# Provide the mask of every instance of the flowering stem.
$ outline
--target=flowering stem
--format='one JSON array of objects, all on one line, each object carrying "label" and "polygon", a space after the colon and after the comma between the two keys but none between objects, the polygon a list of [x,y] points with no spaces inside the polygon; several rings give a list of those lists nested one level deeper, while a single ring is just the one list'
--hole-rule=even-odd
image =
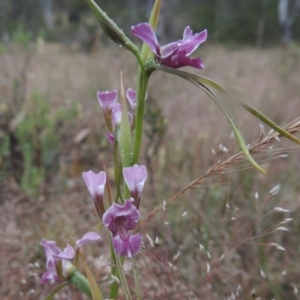
[{"label": "flowering stem", "polygon": [[[145,100],[146,93],[149,77],[146,73],[145,66],[151,52],[148,46],[144,42],[139,59],[138,77],[137,84],[137,106],[135,123],[136,125],[134,146],[132,160],[132,165],[137,163],[138,161],[140,151],[143,129],[143,124]],[[149,21],[149,23],[152,27],[155,32],[158,23],[162,1],[163,0],[156,0],[153,7]]]},{"label": "flowering stem", "polygon": [[142,299],[141,294],[141,290],[139,278],[136,265],[136,260],[134,256],[132,257],[133,271],[135,285],[136,293],[137,300],[141,300]]},{"label": "flowering stem", "polygon": [[124,263],[124,259],[119,256],[119,255],[115,253],[116,262],[119,275],[119,277],[123,290],[126,300],[132,300],[132,299],[129,288],[127,282],[124,272],[123,263]]},{"label": "flowering stem", "polygon": [[[112,243],[111,242],[110,237],[109,235],[110,244],[111,260],[113,264],[112,263],[111,271],[111,275],[115,276],[115,277],[119,278],[119,276],[118,271],[114,264],[115,264],[116,261],[115,254]],[[119,287],[119,283],[115,281],[114,280],[111,284],[110,289],[110,299],[116,299],[118,295]]]},{"label": "flowering stem", "polygon": [[[126,279],[123,268],[124,258],[119,256],[116,254],[110,238],[109,237],[110,242],[111,254],[111,258],[112,262],[116,264],[117,268],[113,265],[112,268],[111,274],[119,279],[121,283],[126,300],[132,300],[132,299],[128,285]],[[119,286],[119,283],[114,281],[111,285],[110,294],[110,299],[117,299]]]}]

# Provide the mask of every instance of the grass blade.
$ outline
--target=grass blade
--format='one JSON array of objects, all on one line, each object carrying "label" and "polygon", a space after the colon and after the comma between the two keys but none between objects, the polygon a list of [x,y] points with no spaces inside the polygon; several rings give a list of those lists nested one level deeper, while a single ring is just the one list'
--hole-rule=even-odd
[{"label": "grass blade", "polygon": [[244,101],[240,101],[240,105],[249,112],[259,119],[264,123],[270,127],[283,136],[292,141],[300,145],[300,140],[296,137],[285,130],[269,119],[268,118],[253,107],[249,105],[245,102]]}]

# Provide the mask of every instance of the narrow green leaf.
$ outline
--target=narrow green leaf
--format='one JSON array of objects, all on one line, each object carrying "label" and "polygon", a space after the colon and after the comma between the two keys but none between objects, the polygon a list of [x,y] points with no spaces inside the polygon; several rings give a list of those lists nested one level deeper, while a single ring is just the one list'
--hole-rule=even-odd
[{"label": "narrow green leaf", "polygon": [[201,77],[187,72],[181,71],[163,66],[157,65],[153,65],[150,67],[161,71],[176,75],[190,82],[199,88],[205,93],[213,100],[223,113],[230,124],[233,130],[240,147],[243,152],[245,156],[255,169],[264,174],[267,174],[265,170],[259,166],[256,162],[252,157],[242,136],[238,127],[234,119],[223,103],[220,100],[205,84],[206,83],[220,91],[225,92],[227,90],[213,81],[207,78]]},{"label": "narrow green leaf", "polygon": [[279,126],[268,118],[253,107],[247,104],[247,103],[243,101],[239,101],[241,106],[253,115],[259,119],[277,132],[288,139],[300,145],[300,140],[295,136],[291,134]]},{"label": "narrow green leaf", "polygon": [[52,300],[53,298],[61,289],[70,284],[70,282],[68,281],[63,283],[62,283],[51,291],[44,299],[45,300]]},{"label": "narrow green leaf", "polygon": [[146,67],[146,72],[152,71],[153,68],[167,73],[179,76],[187,80],[189,79],[187,78],[191,78],[195,81],[200,84],[208,85],[219,91],[223,93],[227,93],[228,91],[222,86],[216,82],[206,77],[201,76],[197,75],[187,72],[172,68],[160,65],[154,64],[156,65],[151,64],[150,66],[149,64],[149,71]]},{"label": "narrow green leaf", "polygon": [[92,299],[95,300],[103,300],[103,297],[98,285],[91,272],[85,260],[81,254],[80,253],[81,261],[82,261],[85,272],[90,286],[90,290],[92,295]]},{"label": "narrow green leaf", "polygon": [[118,139],[119,144],[122,167],[127,167],[131,166],[131,157],[132,145],[131,136],[130,125],[128,115],[127,105],[125,95],[124,86],[123,88],[122,73],[121,76],[121,94],[122,114],[120,132]]},{"label": "narrow green leaf", "polygon": [[268,174],[267,173],[262,167],[260,167],[252,157],[243,138],[237,125],[234,119],[230,113],[224,105],[216,95],[207,87],[203,84],[193,81],[193,79],[191,79],[187,81],[189,81],[197,86],[204,92],[213,100],[223,113],[227,119],[231,126],[233,130],[240,147],[243,152],[245,156],[254,168],[258,171],[264,174]]},{"label": "narrow green leaf", "polygon": [[135,126],[135,135],[133,152],[132,159],[132,165],[137,163],[139,157],[142,139],[143,133],[143,125],[145,106],[145,97],[149,79],[146,74],[147,73],[143,72],[139,67],[138,75],[137,90],[137,100]]}]

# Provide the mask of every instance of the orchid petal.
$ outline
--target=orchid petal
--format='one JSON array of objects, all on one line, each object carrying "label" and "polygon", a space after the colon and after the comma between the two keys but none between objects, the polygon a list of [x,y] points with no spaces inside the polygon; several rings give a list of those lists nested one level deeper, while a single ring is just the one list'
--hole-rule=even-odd
[{"label": "orchid petal", "polygon": [[199,69],[204,69],[205,67],[201,59],[200,58],[190,59],[189,57],[181,56],[177,62],[177,68],[183,67],[186,66],[190,66]]},{"label": "orchid petal", "polygon": [[147,178],[147,171],[145,166],[143,165],[137,165],[137,164],[131,167],[127,167],[123,168],[123,176],[126,183],[130,192],[132,197],[136,200],[140,195],[143,189],[145,182]]},{"label": "orchid petal", "polygon": [[191,37],[192,35],[193,37],[193,32],[190,27],[191,26],[187,26],[184,31],[183,35],[183,39],[186,39]]},{"label": "orchid petal", "polygon": [[136,106],[136,95],[137,95],[136,91],[135,91],[130,88],[128,88],[126,92],[126,96],[130,104],[132,111],[133,112],[135,112]]},{"label": "orchid petal", "polygon": [[160,54],[160,59],[162,59],[162,60],[170,56],[178,49],[180,44],[177,42],[174,42],[170,43],[166,45],[161,47],[160,50],[161,56]]},{"label": "orchid petal", "polygon": [[97,174],[90,170],[91,171],[84,172],[82,173],[83,179],[90,193],[94,200],[96,200],[99,196],[103,198],[106,181],[106,173],[102,171]]},{"label": "orchid petal", "polygon": [[116,227],[114,224],[114,220],[115,220],[119,217],[128,218],[128,222],[124,222],[126,231],[127,230],[129,230],[133,228],[138,221],[140,217],[140,213],[132,203],[135,200],[132,198],[128,199],[130,200],[126,200],[124,205],[119,205],[115,203],[113,203],[111,207],[106,210],[103,216],[102,220],[104,225],[107,227],[111,226],[112,227]]},{"label": "orchid petal", "polygon": [[54,257],[59,259],[70,260],[74,258],[75,254],[75,249],[71,246],[68,244],[66,248],[60,253],[59,254],[54,256]]},{"label": "orchid petal", "polygon": [[101,238],[99,234],[95,232],[89,232],[85,234],[82,238],[77,240],[76,243],[77,246],[80,247],[91,242],[93,242],[99,240]]},{"label": "orchid petal", "polygon": [[131,27],[131,30],[133,34],[139,38],[148,45],[153,52],[157,55],[159,55],[159,46],[156,35],[155,34],[152,27],[147,23],[141,23]]},{"label": "orchid petal", "polygon": [[180,43],[179,48],[178,50],[183,53],[184,52],[186,56],[188,56],[194,52],[199,46],[201,44],[206,41],[207,37],[207,30],[205,30],[201,32],[194,35],[188,36],[189,37],[179,42]]},{"label": "orchid petal", "polygon": [[117,89],[112,91],[108,91],[102,92],[98,91],[97,93],[97,97],[99,102],[101,106],[104,111],[111,111],[115,104],[117,99],[118,93]]},{"label": "orchid petal", "polygon": [[141,234],[136,234],[134,235],[129,235],[129,237],[128,238],[124,240],[118,235],[112,238],[112,242],[115,250],[119,255],[125,256],[130,258],[136,254],[140,251],[142,242],[142,238]]}]

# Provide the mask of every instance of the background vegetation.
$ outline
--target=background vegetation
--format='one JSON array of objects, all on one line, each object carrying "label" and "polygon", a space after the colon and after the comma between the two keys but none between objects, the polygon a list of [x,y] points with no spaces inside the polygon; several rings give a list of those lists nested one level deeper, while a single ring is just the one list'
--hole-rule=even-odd
[{"label": "background vegetation", "polygon": [[[279,42],[284,32],[284,20],[290,22],[292,34],[295,39],[299,41],[300,21],[298,17],[300,10],[299,0],[251,0],[247,1],[231,0],[189,0],[183,1],[174,0],[164,3],[159,31],[162,38],[169,39],[180,36],[185,25],[189,23],[196,32],[206,27],[210,34],[210,41],[220,41],[228,43],[242,43],[270,45]],[[41,36],[49,40],[59,40],[67,44],[72,41],[87,42],[100,34],[97,28],[97,22],[85,1],[77,0],[64,0],[60,1],[46,0],[2,0],[0,6],[0,14],[2,22],[0,24],[0,34],[3,40],[7,42],[20,30],[30,33],[31,39]],[[143,1],[137,0],[116,0],[112,1],[100,0],[96,3],[102,6],[113,19],[124,28],[125,32],[129,32],[131,25],[146,20],[151,10],[154,0],[148,0]],[[286,19],[281,20],[278,13],[280,3],[287,3]]]}]

